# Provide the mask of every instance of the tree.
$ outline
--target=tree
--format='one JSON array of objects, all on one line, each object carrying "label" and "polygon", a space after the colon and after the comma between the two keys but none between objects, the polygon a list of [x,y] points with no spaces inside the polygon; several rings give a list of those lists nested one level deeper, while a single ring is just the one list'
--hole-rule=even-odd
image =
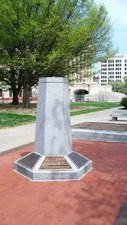
[{"label": "tree", "polygon": [[37,83],[38,77],[65,76],[70,80],[74,79],[71,75],[75,72],[79,72],[80,70],[89,66],[103,58],[112,56],[114,52],[111,40],[111,27],[107,12],[104,5],[96,5],[93,0],[83,0],[79,1],[75,0],[27,0],[17,0],[19,1],[11,0],[1,0],[0,7],[1,20],[0,21],[0,52],[1,50],[0,64],[2,65],[0,79],[11,85],[14,81],[15,85],[13,89],[13,93],[17,90],[18,92],[22,86],[24,91],[23,100],[23,107],[30,107],[29,100],[31,87]]},{"label": "tree", "polygon": [[116,92],[120,92],[126,95],[127,95],[127,77],[125,76],[123,80],[124,81],[113,81],[111,82],[112,90],[112,91]]},{"label": "tree", "polygon": [[111,81],[110,84],[112,87],[112,91],[115,92],[121,92],[122,93],[123,82],[121,81]]},{"label": "tree", "polygon": [[120,102],[120,104],[122,107],[123,105],[126,110],[127,108],[127,97],[123,97]]},{"label": "tree", "polygon": [[4,67],[2,67],[0,72],[1,72],[0,76],[0,80],[3,84],[4,86],[6,85],[10,86],[13,94],[13,97],[12,104],[15,105],[19,104],[19,100],[18,96],[20,91],[21,91],[22,86],[20,81],[21,77],[22,76],[18,73],[21,71],[17,71],[17,68],[16,68],[12,66],[11,65],[8,69],[5,65]]}]

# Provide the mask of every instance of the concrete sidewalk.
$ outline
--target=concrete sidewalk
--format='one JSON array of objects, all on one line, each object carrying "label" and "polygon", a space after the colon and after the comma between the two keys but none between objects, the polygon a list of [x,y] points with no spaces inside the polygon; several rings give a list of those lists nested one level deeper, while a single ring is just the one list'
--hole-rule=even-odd
[{"label": "concrete sidewalk", "polygon": [[[1,129],[0,132],[0,152],[6,151],[10,149],[18,147],[29,143],[34,142],[35,134],[35,123],[31,123],[33,124],[29,124],[15,127],[11,128]],[[96,112],[89,113],[71,117],[71,125],[72,125],[84,122],[112,122],[111,119],[110,115],[112,111],[112,109],[107,109],[109,110],[105,110]],[[122,122],[124,123],[127,122],[127,121]],[[117,121],[118,123],[120,122],[118,121]]]}]

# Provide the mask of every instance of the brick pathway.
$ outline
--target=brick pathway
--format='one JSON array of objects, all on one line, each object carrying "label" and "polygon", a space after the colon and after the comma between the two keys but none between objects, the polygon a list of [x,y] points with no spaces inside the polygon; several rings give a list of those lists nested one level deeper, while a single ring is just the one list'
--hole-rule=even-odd
[{"label": "brick pathway", "polygon": [[58,182],[32,182],[19,175],[13,171],[13,162],[29,152],[34,148],[30,145],[16,151],[0,155],[0,225],[114,225],[118,214],[127,197],[127,144],[117,143],[88,142],[75,140],[73,143],[74,149],[93,160],[93,170],[82,179],[80,181]]}]

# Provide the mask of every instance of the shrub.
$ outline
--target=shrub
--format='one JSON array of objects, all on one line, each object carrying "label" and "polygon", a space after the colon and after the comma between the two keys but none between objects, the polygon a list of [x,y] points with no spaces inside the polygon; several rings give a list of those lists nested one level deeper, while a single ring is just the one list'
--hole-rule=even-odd
[{"label": "shrub", "polygon": [[123,97],[120,102],[120,105],[125,107],[126,110],[127,108],[127,97]]}]

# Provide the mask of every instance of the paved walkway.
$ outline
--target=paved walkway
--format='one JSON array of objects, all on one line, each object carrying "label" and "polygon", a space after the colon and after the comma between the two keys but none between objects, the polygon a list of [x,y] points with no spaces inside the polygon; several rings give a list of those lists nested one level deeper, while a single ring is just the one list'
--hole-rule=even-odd
[{"label": "paved walkway", "polygon": [[[33,142],[34,142],[35,134],[35,124],[27,124],[29,125],[24,125],[11,128],[4,129],[0,129],[0,152],[2,152],[19,146]],[[71,117],[71,123],[72,125],[84,122],[112,122],[111,119],[110,115],[112,111],[112,109],[107,109],[109,110],[98,111],[100,112],[94,112],[86,114],[75,116]],[[120,121],[116,122],[119,123],[119,122]],[[125,122],[124,120],[123,124]],[[127,120],[126,121],[127,123]],[[122,121],[121,122],[122,124]]]},{"label": "paved walkway", "polygon": [[33,146],[31,145],[24,147],[17,151],[6,152],[0,156],[0,225],[75,225],[126,225],[127,219],[124,223],[124,217],[121,218],[121,222],[117,223],[115,222],[119,213],[120,209],[123,205],[127,197],[127,144],[96,142],[75,141],[73,143],[73,148],[78,152],[93,160],[93,170],[90,172],[83,178],[79,181],[57,182],[32,182],[13,171],[13,162],[33,150]]}]

